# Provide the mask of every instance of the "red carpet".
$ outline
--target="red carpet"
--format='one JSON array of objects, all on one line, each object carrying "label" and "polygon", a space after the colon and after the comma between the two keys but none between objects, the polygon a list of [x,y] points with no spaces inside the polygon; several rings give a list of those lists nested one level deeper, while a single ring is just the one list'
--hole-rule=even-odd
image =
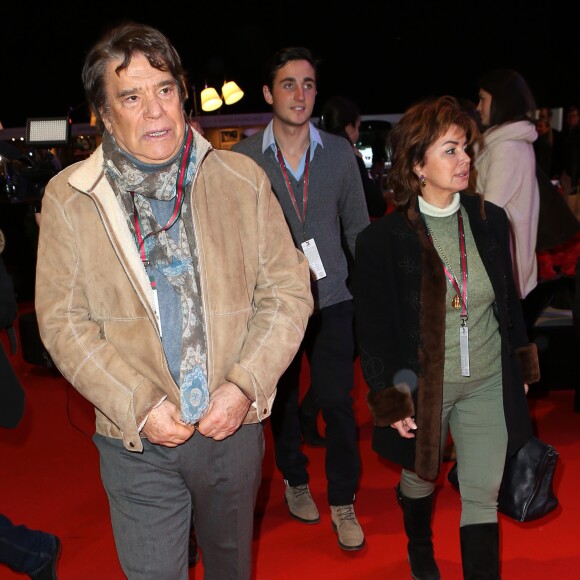
[{"label": "red carpet", "polygon": [[[27,364],[18,355],[11,358],[26,391],[27,401],[24,419],[15,431],[0,430],[0,509],[16,522],[55,533],[61,538],[63,546],[58,570],[60,580],[123,580],[123,576],[115,552],[106,497],[100,482],[97,452],[91,440],[93,429],[93,410],[59,375]],[[356,412],[360,427],[359,437],[363,471],[355,507],[367,540],[366,548],[358,552],[346,553],[338,547],[325,497],[324,450],[307,448],[310,459],[311,490],[321,512],[320,524],[308,526],[290,519],[284,502],[282,478],[274,466],[270,430],[266,427],[267,443],[263,482],[257,506],[254,548],[254,578],[258,580],[331,578],[338,579],[410,579],[401,515],[393,489],[398,479],[397,469],[380,460],[370,448],[371,424],[365,401],[366,388],[357,366],[357,380],[354,392]],[[573,413],[573,390],[557,390],[554,384],[551,390],[530,393],[530,404],[539,436],[556,447],[561,454],[554,484],[561,504],[553,514],[536,522],[521,525],[500,515],[500,532],[502,539],[502,579],[507,580],[578,577],[580,566],[580,534],[578,527],[580,509],[580,413]],[[436,555],[444,580],[461,579],[458,527],[460,503],[458,495],[441,475],[434,525]],[[23,578],[0,565],[0,580]],[[190,573],[190,579],[203,579],[203,566],[201,562]]]}]

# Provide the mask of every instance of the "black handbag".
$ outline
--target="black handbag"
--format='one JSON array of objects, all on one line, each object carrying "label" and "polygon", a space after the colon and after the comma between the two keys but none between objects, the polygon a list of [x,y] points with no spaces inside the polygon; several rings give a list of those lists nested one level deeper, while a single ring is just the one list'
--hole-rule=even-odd
[{"label": "black handbag", "polygon": [[[553,491],[553,478],[559,454],[554,447],[533,436],[520,449],[515,455],[507,457],[498,498],[498,511],[520,522],[529,522],[540,518],[552,512],[558,505],[558,500]],[[448,474],[448,480],[458,490],[457,461]]]}]

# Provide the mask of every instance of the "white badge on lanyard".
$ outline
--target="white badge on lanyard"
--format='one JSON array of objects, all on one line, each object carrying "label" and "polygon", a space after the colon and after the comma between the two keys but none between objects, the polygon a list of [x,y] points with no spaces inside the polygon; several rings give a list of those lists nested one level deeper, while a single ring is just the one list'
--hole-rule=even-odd
[{"label": "white badge on lanyard", "polygon": [[315,280],[318,280],[327,276],[314,240],[315,239],[309,239],[301,244],[304,253],[309,263],[310,268]]},{"label": "white badge on lanyard", "polygon": [[156,286],[152,285],[154,315],[158,325],[160,338],[162,338],[162,329],[160,315],[160,310],[157,291]]},{"label": "white badge on lanyard", "polygon": [[461,364],[461,368],[462,376],[470,376],[469,359],[468,334],[468,328],[464,321],[460,327],[460,344]]}]

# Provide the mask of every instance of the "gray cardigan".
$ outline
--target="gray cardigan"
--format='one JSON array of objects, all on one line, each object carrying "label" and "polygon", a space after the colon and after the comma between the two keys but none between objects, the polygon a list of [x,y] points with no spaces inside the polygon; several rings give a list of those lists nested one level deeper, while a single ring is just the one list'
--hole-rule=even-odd
[{"label": "gray cardigan", "polygon": [[[342,244],[341,229],[350,252],[353,257],[357,234],[370,223],[360,175],[352,149],[344,138],[320,131],[323,144],[316,147],[309,169],[308,201],[304,226],[294,208],[284,177],[277,159],[271,148],[262,153],[263,130],[237,143],[232,149],[253,158],[266,172],[282,208],[297,248],[301,249],[302,242],[308,239],[314,239],[327,275],[314,283],[313,291],[317,308],[323,308],[353,298],[347,287],[348,270],[347,261]],[[298,183],[291,172],[287,172],[290,183],[298,205],[301,210],[304,185],[304,175]]]}]

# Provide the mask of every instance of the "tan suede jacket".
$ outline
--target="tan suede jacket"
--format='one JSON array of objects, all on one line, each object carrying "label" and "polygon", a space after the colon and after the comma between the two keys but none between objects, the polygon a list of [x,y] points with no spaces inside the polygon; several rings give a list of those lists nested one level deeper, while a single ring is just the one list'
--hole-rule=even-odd
[{"label": "tan suede jacket", "polygon": [[[96,431],[103,435],[122,439],[127,450],[142,451],[139,429],[151,409],[166,397],[179,407],[179,389],[170,374],[154,315],[151,285],[118,201],[103,172],[103,156],[100,146],[91,157],[67,168],[49,182],[44,195],[38,252],[35,301],[42,341],[62,374],[96,409]],[[301,342],[313,306],[307,260],[294,246],[280,207],[264,171],[248,157],[232,152],[214,150],[202,136],[195,132],[197,164],[191,202],[200,265],[208,351],[208,376],[210,393],[227,380],[235,383],[253,402],[243,423],[260,422],[270,414],[278,379],[293,358]]]}]

